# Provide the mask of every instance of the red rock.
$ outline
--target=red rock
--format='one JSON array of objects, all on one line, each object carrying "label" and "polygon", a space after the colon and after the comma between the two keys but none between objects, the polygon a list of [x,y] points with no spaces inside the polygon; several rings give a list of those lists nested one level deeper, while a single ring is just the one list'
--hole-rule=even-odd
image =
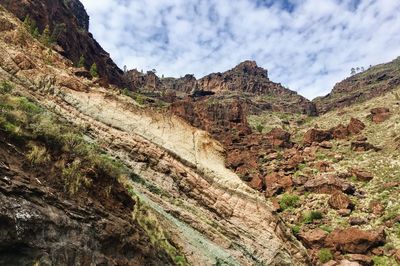
[{"label": "red rock", "polygon": [[332,208],[337,209],[353,209],[354,205],[351,200],[347,195],[342,192],[338,191],[334,192],[328,201],[328,203]]},{"label": "red rock", "polygon": [[339,265],[338,262],[334,261],[335,260],[331,260],[323,264],[323,266],[335,266]]},{"label": "red rock", "polygon": [[272,146],[275,147],[291,147],[290,136],[291,138],[290,133],[287,132],[280,128],[275,128],[270,131],[270,132],[266,134],[267,138]]},{"label": "red rock", "polygon": [[355,135],[361,133],[361,131],[365,128],[365,124],[361,121],[360,120],[355,118],[351,118],[350,121],[349,126],[348,124],[347,128],[350,133]]},{"label": "red rock", "polygon": [[350,134],[348,127],[344,126],[343,124],[339,124],[339,125],[332,129],[333,138],[338,139],[343,139],[347,138]]},{"label": "red rock", "polygon": [[281,174],[277,173],[273,173],[266,176],[265,175],[266,194],[267,196],[271,196],[279,194],[286,190],[290,188],[293,184],[292,180],[290,176],[282,176]]},{"label": "red rock", "polygon": [[385,243],[385,235],[384,230],[374,230],[364,231],[354,227],[343,229],[344,230],[337,229],[328,235],[325,242],[326,246],[333,248],[339,251],[351,253],[365,253],[369,250],[377,246],[381,245]]},{"label": "red rock", "polygon": [[376,123],[381,123],[385,121],[390,118],[391,114],[389,109],[388,108],[378,107],[380,108],[375,108],[371,110],[371,120]]},{"label": "red rock", "polygon": [[332,171],[333,169],[330,163],[326,161],[321,161],[314,163],[314,167],[318,169],[319,171],[324,172]]},{"label": "red rock", "polygon": [[351,168],[349,172],[350,174],[355,176],[358,180],[363,181],[369,181],[373,179],[373,175],[370,173],[364,170],[356,168]]},{"label": "red rock", "polygon": [[69,88],[69,89],[77,91],[88,91],[89,89],[90,88],[79,80],[80,79],[70,77],[68,76],[58,76],[56,82],[58,86]]},{"label": "red rock", "polygon": [[261,178],[257,177],[254,178],[250,181],[249,186],[254,189],[260,191],[263,189],[263,180]]},{"label": "red rock", "polygon": [[373,262],[371,257],[366,255],[360,254],[349,254],[345,257],[351,261],[354,261],[359,263],[363,266],[369,266],[373,265]]},{"label": "red rock", "polygon": [[24,55],[20,53],[21,54],[17,54],[13,59],[13,60],[18,66],[21,70],[27,70],[35,68],[35,64],[28,58]]},{"label": "red rock", "polygon": [[321,143],[319,142],[331,140],[333,137],[332,133],[328,130],[321,130],[313,128],[313,129],[308,130],[305,134],[303,138],[303,143],[307,145],[311,145],[314,142]]},{"label": "red rock", "polygon": [[349,209],[341,209],[336,212],[340,215],[340,216],[345,217],[349,216],[351,214],[351,210]]},{"label": "red rock", "polygon": [[299,239],[301,240],[304,245],[308,248],[316,248],[322,246],[326,237],[328,234],[328,233],[321,229],[317,228],[318,229],[315,229],[304,232],[303,231],[298,234]]}]

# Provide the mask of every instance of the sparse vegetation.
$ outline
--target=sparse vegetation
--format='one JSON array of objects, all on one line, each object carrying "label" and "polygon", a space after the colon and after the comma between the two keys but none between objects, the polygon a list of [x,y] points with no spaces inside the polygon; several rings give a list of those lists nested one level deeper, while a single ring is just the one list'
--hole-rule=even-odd
[{"label": "sparse vegetation", "polygon": [[279,201],[279,204],[282,210],[286,210],[286,209],[295,207],[297,204],[299,200],[299,196],[291,194],[285,193]]},{"label": "sparse vegetation", "polygon": [[99,76],[98,73],[97,67],[96,63],[94,63],[91,65],[90,72],[91,76],[95,78],[97,78]]},{"label": "sparse vegetation", "polygon": [[264,126],[260,124],[259,123],[256,127],[257,131],[260,133],[262,133],[264,128]]},{"label": "sparse vegetation", "polygon": [[31,149],[29,153],[26,156],[29,161],[32,165],[38,165],[49,162],[50,160],[50,155],[47,150],[46,147],[40,146],[32,143],[28,145]]},{"label": "sparse vegetation", "polygon": [[318,253],[318,257],[321,263],[325,263],[333,259],[333,256],[330,250],[326,248],[321,249]]},{"label": "sparse vegetation", "polygon": [[303,217],[303,222],[306,224],[312,223],[315,220],[319,220],[323,218],[323,214],[321,212],[317,211],[312,211],[305,213],[305,215]]},{"label": "sparse vegetation", "polygon": [[301,229],[302,228],[298,225],[294,225],[296,226],[292,226],[291,229],[292,233],[295,235],[299,234],[299,233]]},{"label": "sparse vegetation", "polygon": [[77,64],[78,65],[76,66],[80,68],[85,67],[86,61],[84,56],[82,55],[81,55]]}]

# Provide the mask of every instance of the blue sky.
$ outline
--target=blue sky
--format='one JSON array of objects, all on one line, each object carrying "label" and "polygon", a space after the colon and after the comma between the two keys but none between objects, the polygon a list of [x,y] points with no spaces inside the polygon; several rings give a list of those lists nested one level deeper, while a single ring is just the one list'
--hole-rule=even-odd
[{"label": "blue sky", "polygon": [[327,94],[337,82],[348,76],[352,67],[363,67],[389,61],[400,55],[400,1],[395,0],[211,0],[82,0],[91,18],[90,31],[121,68],[125,65],[130,69],[135,68],[146,71],[155,68],[160,75],[179,77],[189,73],[199,78],[211,72],[223,72],[248,59],[256,60],[258,65],[268,69],[270,78],[311,99],[318,96]]}]

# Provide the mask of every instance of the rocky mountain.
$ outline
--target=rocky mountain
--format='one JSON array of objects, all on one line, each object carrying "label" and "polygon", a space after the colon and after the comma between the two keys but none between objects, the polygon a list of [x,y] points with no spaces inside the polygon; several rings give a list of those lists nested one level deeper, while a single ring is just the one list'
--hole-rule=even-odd
[{"label": "rocky mountain", "polygon": [[400,66],[400,57],[391,62],[371,67],[365,71],[354,75],[336,84],[331,92],[327,95],[323,97],[318,97],[312,101],[316,104],[319,112],[324,113],[331,110],[338,109],[368,100],[369,99],[382,95],[395,89],[400,85],[400,76],[399,72]]},{"label": "rocky mountain", "polygon": [[[330,95],[313,103],[276,83],[269,80],[267,71],[251,61],[246,61],[223,73],[214,73],[198,80],[191,74],[178,79],[159,77],[154,72],[142,73],[133,69],[120,76],[104,71],[99,79],[71,63],[70,47],[78,57],[97,58],[100,49],[87,49],[95,42],[87,31],[88,17],[79,1],[25,1],[2,1],[7,8],[0,7],[0,265],[325,265],[400,265],[400,202],[397,196],[400,190],[400,105],[399,98],[400,88],[396,86],[396,62],[373,67],[338,84]],[[47,41],[41,27],[37,33],[21,21],[28,13],[41,25],[52,25],[52,19],[61,19],[70,24],[74,32],[83,38],[75,45],[66,39],[62,49]],[[131,89],[106,84],[104,77],[116,78],[115,84],[129,85]],[[352,90],[362,93],[363,97],[353,98]]]},{"label": "rocky mountain", "polygon": [[38,32],[43,32],[47,25],[49,26],[50,32],[56,40],[55,40],[62,55],[71,60],[73,64],[78,64],[82,55],[84,59],[84,65],[88,70],[93,63],[96,63],[99,75],[108,82],[122,87],[122,77],[123,73],[112,60],[107,52],[102,48],[89,31],[89,18],[82,4],[79,0],[50,0],[46,1],[20,0],[16,1],[0,0],[0,4],[23,21],[28,17],[38,28]]},{"label": "rocky mountain", "polygon": [[125,76],[126,83],[130,84],[130,88],[135,91],[148,92],[173,93],[181,98],[190,95],[199,96],[210,95],[214,95],[220,98],[226,98],[239,97],[243,100],[246,100],[251,106],[250,112],[260,112],[268,110],[293,113],[301,113],[309,115],[317,115],[316,109],[314,104],[305,98],[279,84],[269,80],[267,70],[257,66],[256,62],[252,61],[244,61],[232,69],[222,73],[213,73],[198,80],[192,75],[187,75],[181,78],[160,78],[154,73],[150,71],[144,74],[136,70],[128,71]]}]

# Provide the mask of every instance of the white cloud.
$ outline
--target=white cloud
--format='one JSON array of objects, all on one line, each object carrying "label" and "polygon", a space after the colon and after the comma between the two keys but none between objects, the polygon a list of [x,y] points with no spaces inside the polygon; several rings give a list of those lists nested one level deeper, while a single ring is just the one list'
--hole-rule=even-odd
[{"label": "white cloud", "polygon": [[[400,55],[400,10],[400,2],[391,0],[279,0],[273,1],[267,0],[127,0],[82,0],[91,18],[90,29],[99,42],[119,65],[146,70],[156,68],[159,74],[177,77],[193,72],[197,78],[212,72],[221,72],[231,68],[243,60],[250,59],[256,60],[258,65],[268,69],[271,80],[281,83],[311,99],[317,96],[327,94],[335,83],[348,76],[351,68],[357,66],[367,66],[389,61]],[[289,6],[295,5],[291,13]],[[274,4],[261,4],[265,2]]]}]

